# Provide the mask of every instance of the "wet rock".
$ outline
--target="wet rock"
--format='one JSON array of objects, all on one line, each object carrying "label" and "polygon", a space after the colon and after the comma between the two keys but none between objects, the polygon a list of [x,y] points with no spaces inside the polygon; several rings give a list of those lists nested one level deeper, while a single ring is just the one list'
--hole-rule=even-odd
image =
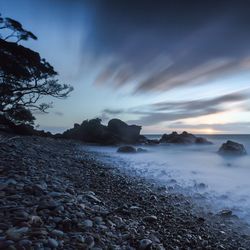
[{"label": "wet rock", "polygon": [[9,225],[5,223],[0,223],[0,230],[7,230],[9,227]]},{"label": "wet rock", "polygon": [[49,248],[50,247],[53,249],[57,248],[59,245],[58,241],[52,238],[49,238],[48,241]]},{"label": "wet rock", "polygon": [[228,140],[226,143],[223,143],[218,152],[219,154],[232,155],[246,155],[247,153],[243,144],[238,143],[233,141]]},{"label": "wet rock", "polygon": [[221,210],[218,214],[219,215],[222,217],[231,217],[232,215],[232,211],[227,209],[223,209],[225,210]]},{"label": "wet rock", "polygon": [[89,192],[91,193],[87,193],[86,196],[88,198],[98,203],[101,203],[101,200],[97,198],[93,192]]},{"label": "wet rock", "polygon": [[139,246],[139,250],[150,250],[153,243],[150,239],[142,239],[141,241],[140,239]]},{"label": "wet rock", "polygon": [[14,240],[18,240],[22,238],[22,236],[28,232],[29,230],[29,228],[27,227],[24,227],[20,228],[11,228],[6,231],[6,236],[7,234],[8,239]]},{"label": "wet rock", "polygon": [[136,149],[134,147],[130,146],[122,146],[118,148],[117,152],[122,153],[136,153]]},{"label": "wet rock", "polygon": [[57,237],[62,238],[64,236],[64,232],[59,230],[54,229],[56,230],[51,231],[51,234]]},{"label": "wet rock", "polygon": [[147,222],[152,223],[156,221],[157,221],[157,217],[153,215],[149,216],[145,216],[143,219],[143,221]]},{"label": "wet rock", "polygon": [[32,241],[31,240],[23,239],[19,241],[18,244],[19,246],[24,248],[25,249],[29,249],[31,247],[32,243]]},{"label": "wet rock", "polygon": [[43,222],[40,216],[31,216],[29,222],[29,224],[34,226],[38,226],[43,224]]},{"label": "wet rock", "polygon": [[87,228],[93,227],[93,223],[92,220],[86,219],[88,220],[83,221],[83,225],[86,229]]},{"label": "wet rock", "polygon": [[87,245],[90,249],[91,248],[94,247],[95,243],[94,238],[91,236],[87,236],[84,241]]},{"label": "wet rock", "polygon": [[15,242],[11,240],[1,239],[0,240],[0,249],[4,249],[3,250],[7,249],[11,249],[11,248],[15,243]]},{"label": "wet rock", "polygon": [[94,220],[94,222],[98,225],[102,224],[103,222],[103,218],[101,217],[95,217]]}]

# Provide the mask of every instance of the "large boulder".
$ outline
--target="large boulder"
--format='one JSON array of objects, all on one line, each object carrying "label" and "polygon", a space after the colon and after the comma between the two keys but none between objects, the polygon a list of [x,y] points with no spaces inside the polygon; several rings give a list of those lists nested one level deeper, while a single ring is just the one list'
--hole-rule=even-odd
[{"label": "large boulder", "polygon": [[200,144],[208,144],[212,143],[206,140],[206,139],[201,137],[197,137],[194,135],[185,131],[180,134],[176,133],[178,132],[173,132],[170,134],[169,135],[165,134],[162,136],[159,142],[162,143],[166,143],[183,144],[191,144],[195,143]]},{"label": "large boulder", "polygon": [[110,120],[107,127],[110,132],[119,138],[121,142],[128,143],[135,143],[139,141],[140,137],[141,126],[133,125],[129,125],[122,121],[118,119],[113,119],[111,120]]},{"label": "large boulder", "polygon": [[230,140],[229,140],[225,143],[223,143],[218,152],[221,154],[232,155],[243,155],[247,154],[246,149],[245,151],[244,145]]}]

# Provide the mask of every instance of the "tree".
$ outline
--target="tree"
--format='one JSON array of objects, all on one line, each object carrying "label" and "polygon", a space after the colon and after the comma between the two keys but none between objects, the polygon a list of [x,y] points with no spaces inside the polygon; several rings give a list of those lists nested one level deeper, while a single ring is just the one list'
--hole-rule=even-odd
[{"label": "tree", "polygon": [[40,99],[45,96],[49,96],[57,98],[66,98],[73,89],[70,85],[64,84],[60,84],[56,78],[58,74],[51,65],[36,52],[19,44],[20,40],[37,39],[35,35],[29,31],[25,30],[20,23],[10,18],[3,18],[0,16],[0,97],[0,115],[4,116],[8,119],[18,124],[23,123],[32,123],[35,119],[31,112],[38,111],[45,112],[52,106],[51,103],[39,103]]}]

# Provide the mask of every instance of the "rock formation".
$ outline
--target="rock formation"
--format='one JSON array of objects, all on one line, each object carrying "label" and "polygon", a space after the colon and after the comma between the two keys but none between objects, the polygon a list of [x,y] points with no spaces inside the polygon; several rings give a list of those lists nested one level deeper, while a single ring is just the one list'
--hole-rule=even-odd
[{"label": "rock formation", "polygon": [[113,119],[111,120],[110,120],[107,127],[110,133],[114,134],[121,142],[128,143],[135,143],[139,141],[140,137],[141,126],[133,125],[129,125],[122,121],[118,119]]},{"label": "rock formation", "polygon": [[170,134],[169,135],[165,134],[162,136],[159,142],[162,143],[166,143],[183,144],[195,144],[193,143],[202,144],[212,144],[208,140],[202,137],[197,137],[194,135],[185,131],[183,133],[179,134],[177,132],[173,132]]},{"label": "rock formation", "polygon": [[245,151],[244,145],[233,141],[228,140],[226,143],[223,143],[218,152],[221,154],[234,155],[243,155],[247,154],[246,149]]},{"label": "rock formation", "polygon": [[141,127],[134,125],[129,125],[122,121],[118,119],[114,119],[110,120],[107,126],[101,124],[101,119],[95,118],[97,119],[87,120],[83,121],[81,125],[75,123],[74,128],[65,131],[62,135],[58,135],[58,137],[70,139],[74,139],[92,143],[108,144],[133,143],[138,143],[140,139],[140,133]]}]

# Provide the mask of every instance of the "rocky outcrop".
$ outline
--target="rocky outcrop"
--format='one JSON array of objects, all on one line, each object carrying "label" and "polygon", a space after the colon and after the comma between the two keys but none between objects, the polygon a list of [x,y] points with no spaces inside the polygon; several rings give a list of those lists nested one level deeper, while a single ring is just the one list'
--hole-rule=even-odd
[{"label": "rocky outcrop", "polygon": [[193,143],[202,144],[212,144],[208,140],[202,137],[197,137],[194,135],[185,131],[183,133],[179,134],[177,132],[173,132],[170,134],[169,135],[165,134],[162,136],[159,142],[162,143],[166,143],[183,144],[195,144]]},{"label": "rocky outcrop", "polygon": [[246,155],[247,153],[244,147],[244,145],[233,141],[228,140],[226,143],[223,143],[218,152],[219,154],[234,155]]},{"label": "rocky outcrop", "polygon": [[117,138],[119,138],[121,142],[128,143],[135,143],[139,141],[140,137],[141,126],[133,125],[129,125],[122,121],[118,119],[113,119],[111,120],[110,120],[107,127],[110,133],[114,134]]},{"label": "rocky outcrop", "polygon": [[111,145],[109,144],[132,143],[138,143],[141,138],[140,133],[141,127],[134,125],[129,125],[122,121],[118,119],[114,119],[110,120],[107,126],[101,124],[101,119],[95,118],[97,119],[87,120],[83,121],[81,125],[75,124],[73,128],[66,131],[61,135],[57,136],[61,138],[72,139],[80,140],[86,142],[104,144]]},{"label": "rocky outcrop", "polygon": [[97,119],[87,120],[83,121],[82,124],[74,124],[74,127],[64,132],[60,137],[68,139],[73,139],[91,143],[110,144],[114,144],[119,142],[119,138],[117,137],[112,133],[110,131],[107,127],[101,124],[101,119],[95,118]]}]

